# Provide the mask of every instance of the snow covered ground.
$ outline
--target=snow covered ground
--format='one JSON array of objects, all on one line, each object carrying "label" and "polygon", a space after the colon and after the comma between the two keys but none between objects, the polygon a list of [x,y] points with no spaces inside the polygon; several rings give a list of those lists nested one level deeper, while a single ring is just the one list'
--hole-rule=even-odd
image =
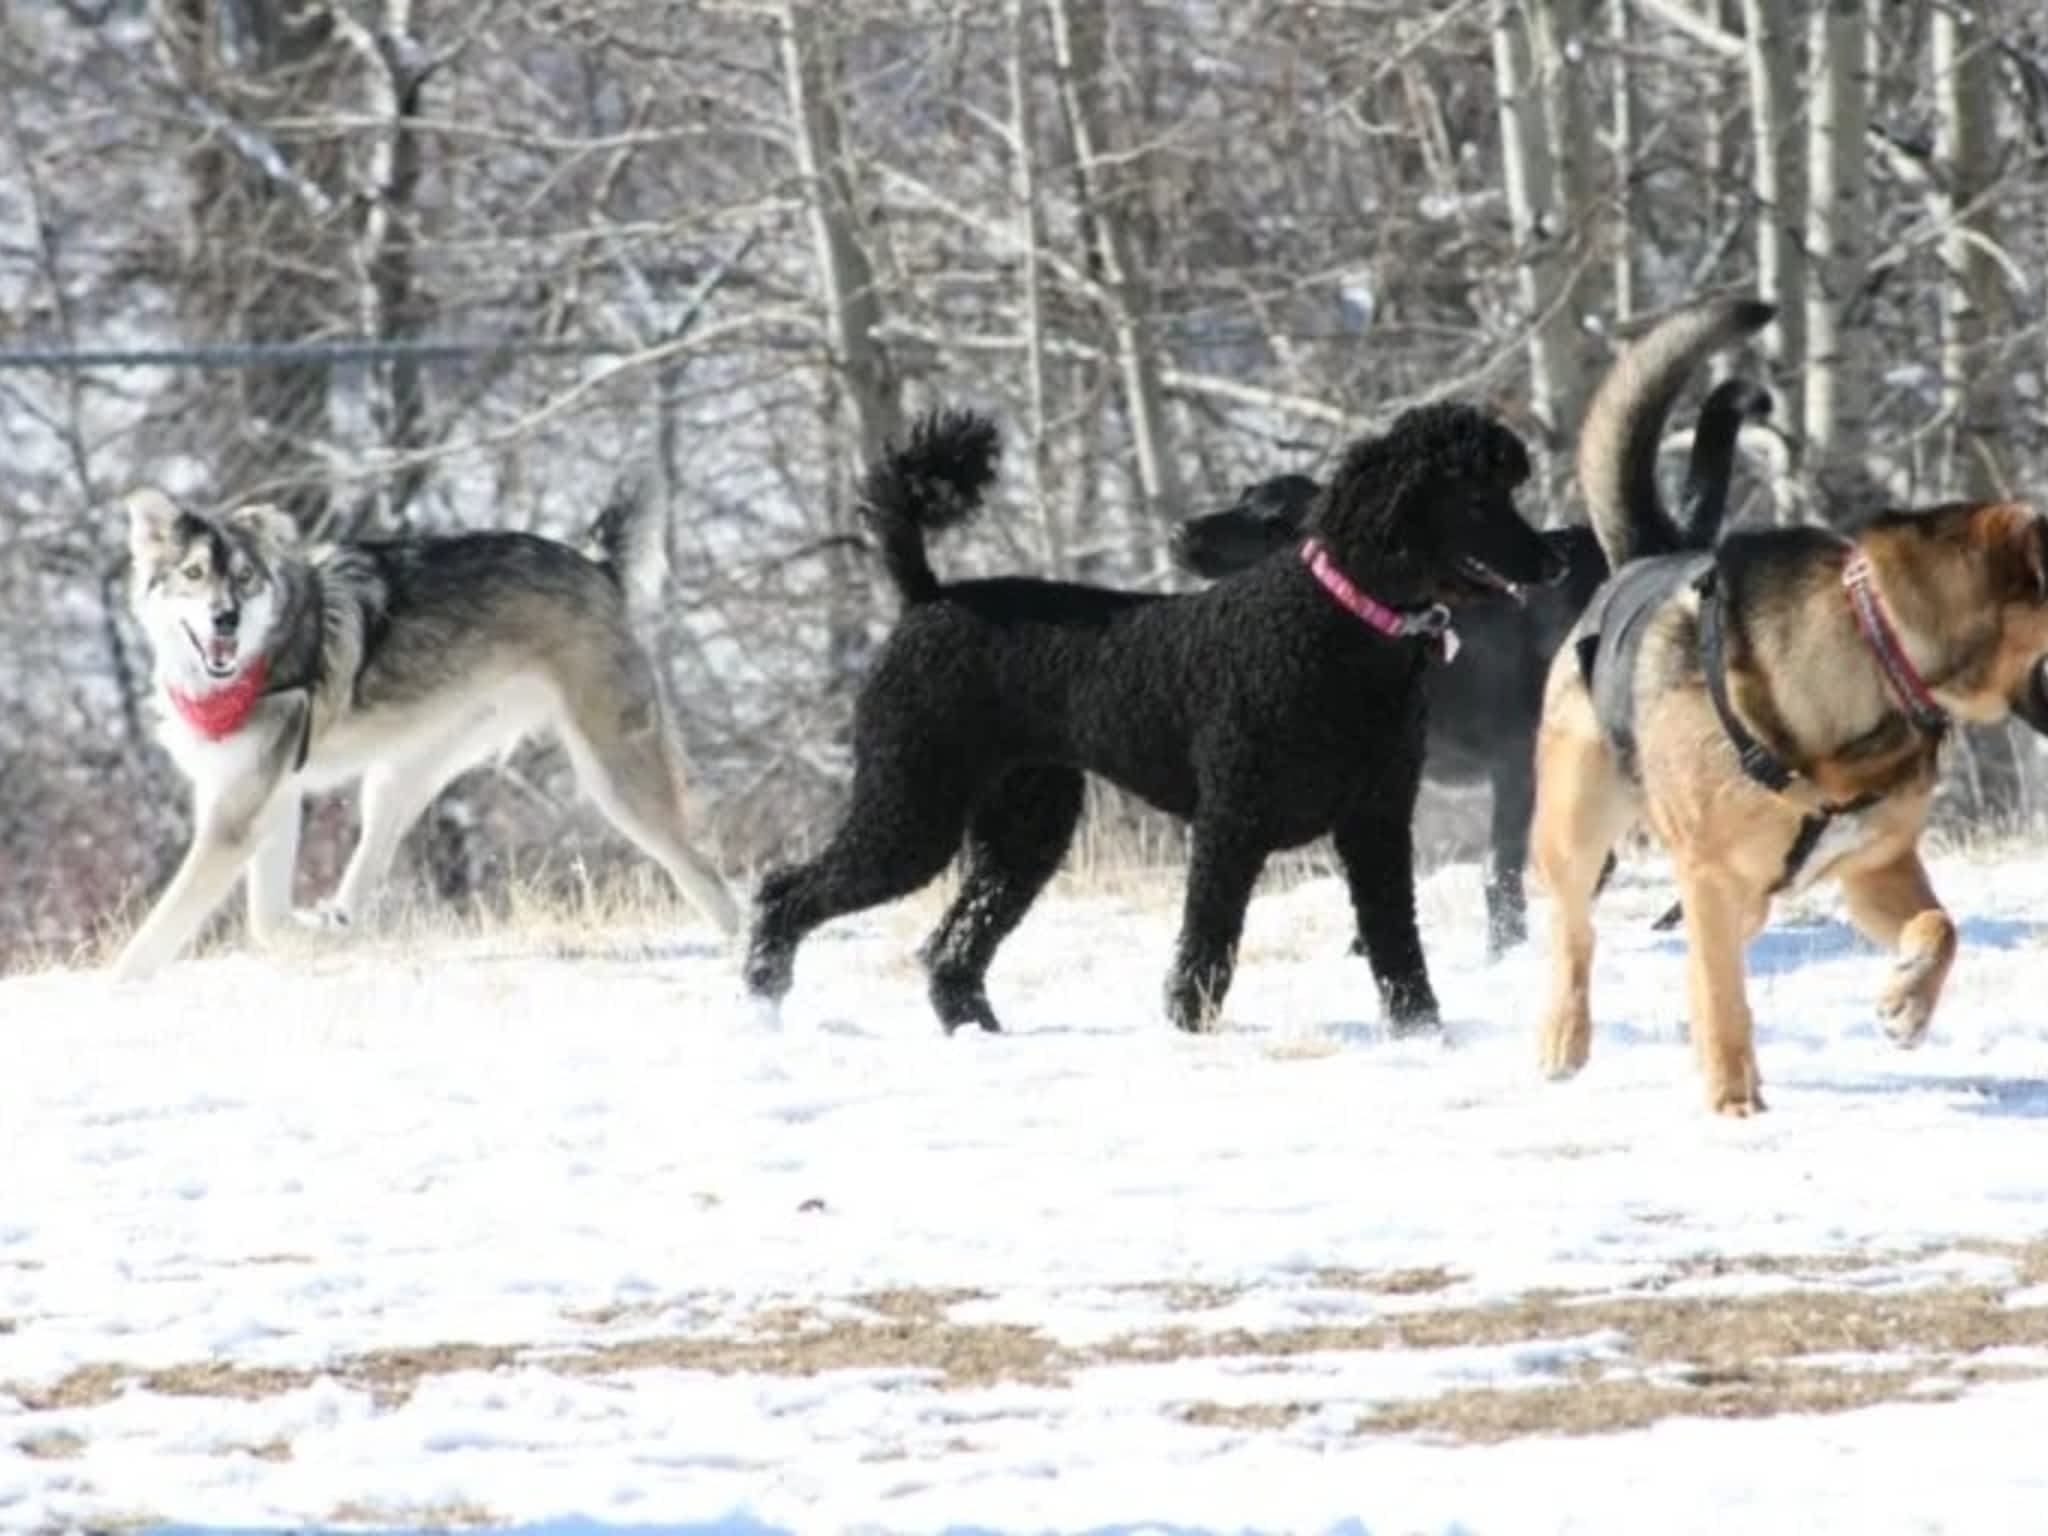
[{"label": "snow covered ground", "polygon": [[1604,901],[1594,1063],[1574,1084],[1542,1083],[1532,1068],[1543,939],[1494,966],[1480,955],[1476,872],[1453,866],[1424,885],[1425,936],[1452,1025],[1448,1045],[1385,1041],[1334,881],[1261,894],[1222,1034],[1180,1038],[1158,1016],[1174,889],[1050,897],[1004,954],[992,987],[1008,1036],[939,1038],[910,957],[934,896],[826,930],[807,948],[779,1031],[737,1003],[733,960],[692,929],[356,945],[287,959],[239,953],[181,965],[147,989],[56,971],[0,983],[0,1528],[169,1521],[250,1526],[709,1522],[797,1530],[2042,1531],[2048,1513],[2048,951],[2036,926],[2048,869],[2024,852],[1936,863],[1967,946],[1927,1047],[1902,1055],[1869,1021],[1883,963],[1818,908],[1781,917],[1750,957],[1771,1114],[1747,1123],[1707,1116],[1682,1038],[1682,946],[1648,927],[1670,892],[1641,864]]}]

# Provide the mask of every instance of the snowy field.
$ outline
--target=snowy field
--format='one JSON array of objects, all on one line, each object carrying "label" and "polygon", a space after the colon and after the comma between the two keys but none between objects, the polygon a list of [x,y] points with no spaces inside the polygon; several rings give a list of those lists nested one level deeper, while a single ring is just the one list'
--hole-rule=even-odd
[{"label": "snowy field", "polygon": [[700,936],[624,927],[188,961],[147,989],[56,971],[0,981],[0,1527],[527,1525],[564,1519],[802,1530],[2014,1531],[2048,1530],[2048,1021],[2048,864],[2024,852],[1936,861],[1966,946],[1928,1046],[1902,1055],[1870,1023],[1883,966],[1820,906],[1783,915],[1750,955],[1770,1115],[1735,1123],[1706,1115],[1682,1034],[1682,945],[1648,926],[1671,896],[1652,865],[1633,866],[1604,902],[1594,1062],[1577,1083],[1547,1085],[1532,1070],[1543,940],[1490,967],[1479,950],[1477,873],[1453,866],[1423,887],[1425,935],[1451,1024],[1448,1044],[1385,1041],[1334,881],[1261,893],[1222,1033],[1179,1038],[1158,1014],[1176,893],[1140,887],[1050,898],[1011,944],[992,981],[1007,1037],[938,1037],[911,957],[937,896],[826,930],[807,948],[779,1031],[737,1003],[734,960]]}]

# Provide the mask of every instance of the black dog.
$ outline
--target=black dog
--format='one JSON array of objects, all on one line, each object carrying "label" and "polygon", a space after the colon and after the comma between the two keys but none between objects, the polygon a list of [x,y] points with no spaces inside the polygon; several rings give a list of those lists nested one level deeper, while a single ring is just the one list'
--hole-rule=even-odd
[{"label": "black dog", "polygon": [[[1459,615],[1465,655],[1457,664],[1428,669],[1427,772],[1441,783],[1464,784],[1487,780],[1491,789],[1490,847],[1485,880],[1488,952],[1495,956],[1526,938],[1526,901],[1523,878],[1534,793],[1534,744],[1549,661],[1608,573],[1608,565],[1590,529],[1574,525],[1541,535],[1567,571],[1561,584],[1531,593],[1523,604],[1496,599],[1473,605]],[[1207,578],[1229,577],[1298,542],[1319,486],[1309,477],[1289,473],[1251,485],[1230,508],[1182,522],[1172,538],[1173,557],[1189,572]],[[1767,418],[1771,401],[1763,387],[1732,378],[1715,387],[1703,402],[1690,455],[1681,515],[1698,548],[1711,545],[1724,518],[1737,436],[1744,421]]]},{"label": "black dog", "polygon": [[812,862],[770,873],[761,886],[745,976],[754,995],[777,1000],[789,989],[798,944],[821,922],[907,894],[933,879],[964,844],[961,890],[921,952],[941,1023],[998,1029],[983,982],[991,958],[1061,862],[1081,810],[1084,771],[1097,773],[1193,826],[1181,935],[1165,993],[1173,1024],[1203,1029],[1223,1003],[1251,890],[1269,854],[1332,834],[1385,1011],[1396,1029],[1429,1025],[1438,1014],[1414,917],[1411,819],[1423,754],[1422,679],[1454,606],[1564,575],[1563,561],[1516,513],[1513,494],[1530,473],[1525,448],[1513,433],[1472,408],[1444,403],[1404,413],[1386,435],[1355,442],[1305,516],[1303,557],[1269,561],[1196,594],[1166,597],[1012,577],[941,585],[926,560],[925,535],[971,516],[993,476],[998,444],[993,424],[967,412],[933,415],[866,477],[862,507],[907,609],[874,663],[855,707],[852,801],[829,846]]}]

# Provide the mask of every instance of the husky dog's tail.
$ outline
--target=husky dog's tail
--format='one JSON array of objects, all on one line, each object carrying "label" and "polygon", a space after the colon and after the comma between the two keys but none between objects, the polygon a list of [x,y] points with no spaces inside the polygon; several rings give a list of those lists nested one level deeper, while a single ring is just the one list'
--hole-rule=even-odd
[{"label": "husky dog's tail", "polygon": [[906,445],[892,447],[867,473],[861,487],[860,512],[880,544],[885,567],[907,606],[927,601],[939,594],[940,584],[927,560],[925,535],[960,524],[973,515],[994,478],[1001,444],[996,426],[988,417],[963,409],[941,409],[921,417],[912,425]]},{"label": "husky dog's tail", "polygon": [[583,553],[602,567],[630,602],[651,606],[658,599],[668,572],[667,550],[660,519],[654,513],[645,485],[622,484],[593,522],[583,542]]},{"label": "husky dog's tail", "polygon": [[1656,469],[1659,439],[1669,408],[1695,368],[1711,354],[1759,330],[1776,316],[1776,306],[1756,300],[1724,299],[1704,302],[1674,313],[1628,347],[1612,364],[1591,400],[1579,437],[1577,471],[1590,523],[1611,567],[1617,569],[1629,559],[1688,548],[1688,534],[1663,505],[1657,489]]}]

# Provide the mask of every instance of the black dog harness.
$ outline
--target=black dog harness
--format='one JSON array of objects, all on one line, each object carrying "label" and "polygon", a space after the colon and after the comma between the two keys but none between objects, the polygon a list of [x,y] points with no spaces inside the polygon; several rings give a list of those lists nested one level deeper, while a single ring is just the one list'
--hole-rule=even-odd
[{"label": "black dog harness", "polygon": [[[1596,597],[1577,650],[1598,722],[1627,778],[1640,783],[1633,710],[1635,666],[1651,615],[1680,587],[1690,584],[1699,595],[1698,638],[1700,664],[1711,705],[1745,775],[1772,794],[1786,793],[1798,773],[1746,726],[1735,710],[1728,691],[1725,606],[1717,565],[1711,553],[1654,557],[1630,563]],[[1845,566],[1842,578],[1860,632],[1876,658],[1889,689],[1911,725],[1939,742],[1949,721],[1907,656],[1875,590],[1868,559],[1857,550]],[[1867,792],[1848,801],[1824,805],[1803,817],[1770,895],[1779,894],[1795,882],[1833,820],[1867,810],[1882,800],[1881,793]]]}]

